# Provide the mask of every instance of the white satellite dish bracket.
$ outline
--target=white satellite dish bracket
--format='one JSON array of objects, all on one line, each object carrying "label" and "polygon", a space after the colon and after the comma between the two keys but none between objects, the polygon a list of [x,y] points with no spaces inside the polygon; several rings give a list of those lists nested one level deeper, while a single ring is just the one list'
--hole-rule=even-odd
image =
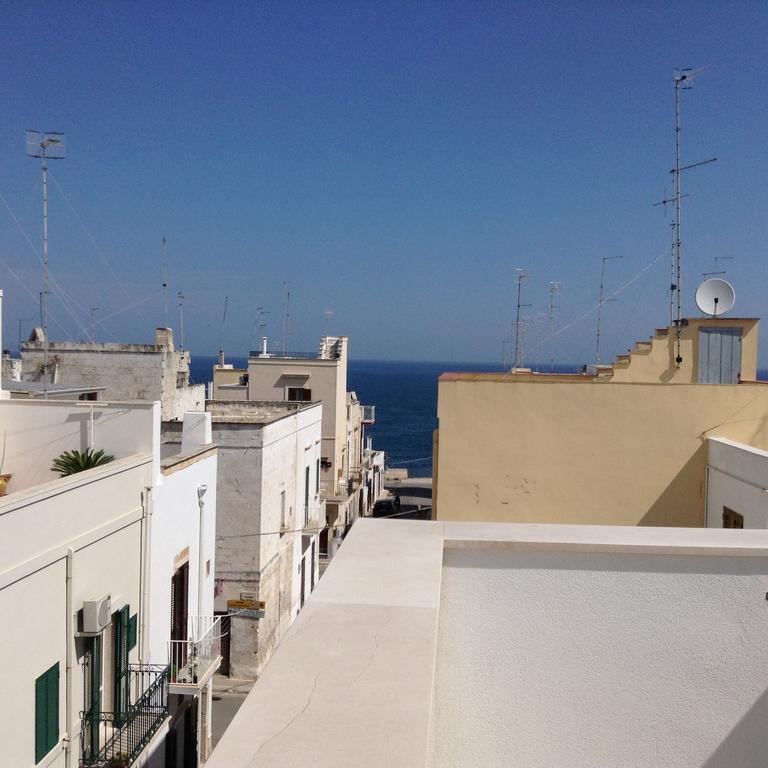
[{"label": "white satellite dish bracket", "polygon": [[715,318],[724,314],[734,307],[735,301],[735,291],[732,285],[726,281],[718,278],[712,278],[701,283],[696,292],[696,303],[698,307],[704,314]]}]

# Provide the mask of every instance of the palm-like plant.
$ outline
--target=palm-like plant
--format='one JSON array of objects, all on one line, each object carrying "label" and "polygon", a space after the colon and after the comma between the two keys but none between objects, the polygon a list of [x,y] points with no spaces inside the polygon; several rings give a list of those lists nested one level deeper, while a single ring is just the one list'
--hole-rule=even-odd
[{"label": "palm-like plant", "polygon": [[95,451],[93,448],[88,448],[84,451],[75,450],[62,452],[53,462],[51,471],[58,473],[60,477],[65,477],[86,470],[109,463],[114,460],[114,456],[105,454],[104,450],[100,449]]}]

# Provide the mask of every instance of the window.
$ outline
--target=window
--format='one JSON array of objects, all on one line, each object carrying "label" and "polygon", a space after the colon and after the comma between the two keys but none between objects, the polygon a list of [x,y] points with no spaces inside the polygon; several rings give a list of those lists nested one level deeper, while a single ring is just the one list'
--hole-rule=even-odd
[{"label": "window", "polygon": [[294,402],[309,402],[312,398],[312,393],[311,389],[296,387],[289,387],[287,400]]},{"label": "window", "polygon": [[56,745],[59,739],[59,664],[58,662],[35,680],[35,763],[39,763]]},{"label": "window", "polygon": [[285,514],[286,506],[286,495],[284,490],[281,491],[280,510],[280,522],[281,536],[287,528],[287,523]]},{"label": "window", "polygon": [[320,458],[316,462],[316,478],[315,489],[316,495],[319,494],[320,488]]},{"label": "window", "polygon": [[86,644],[83,667],[84,673],[84,704],[85,708],[84,727],[81,735],[83,755],[88,759],[95,760],[100,750],[100,729],[102,690],[102,671],[101,636],[86,638]]},{"label": "window", "polygon": [[723,509],[723,528],[742,529],[744,528],[744,519],[742,515],[729,508],[724,506]]},{"label": "window", "polygon": [[125,605],[112,615],[114,663],[114,706],[115,724],[122,725],[128,712],[129,694],[129,664],[128,660],[129,650],[129,606]]},{"label": "window", "polygon": [[309,523],[309,497],[310,475],[310,467],[306,465],[305,470],[305,477],[304,500],[304,505],[305,509],[304,516],[304,522],[305,526]]}]

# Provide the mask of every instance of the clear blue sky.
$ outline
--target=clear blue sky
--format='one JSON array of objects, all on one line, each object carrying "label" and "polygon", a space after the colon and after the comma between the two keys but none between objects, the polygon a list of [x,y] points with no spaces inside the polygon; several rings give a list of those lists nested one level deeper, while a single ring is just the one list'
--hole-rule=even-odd
[{"label": "clear blue sky", "polygon": [[[685,181],[685,309],[693,312],[693,290],[716,255],[737,257],[725,265],[737,291],[737,314],[762,316],[768,285],[764,264],[768,239],[768,85],[765,74],[768,7],[764,2],[554,3],[491,2],[51,3],[12,2],[4,4],[2,113],[0,117],[0,191],[37,248],[41,240],[39,167],[24,155],[24,128],[65,131],[69,156],[51,171],[86,230],[51,182],[50,255],[53,275],[79,306],[70,315],[54,295],[50,336],[84,337],[91,306],[99,319],[153,296],[151,300],[95,326],[98,340],[146,341],[163,318],[161,238],[169,238],[171,324],[177,327],[175,294],[184,291],[186,343],[196,354],[214,354],[222,337],[228,353],[243,354],[251,346],[256,306],[270,309],[268,335],[281,337],[282,282],[292,281],[292,348],[312,350],[325,328],[324,309],[334,309],[330,332],[349,334],[354,358],[498,361],[514,315],[514,267],[531,271],[524,297],[532,317],[546,309],[548,281],[562,280],[556,324],[565,325],[595,306],[601,256],[623,255],[607,266],[609,293],[670,248],[670,218],[651,204],[671,189],[673,157],[673,70],[677,65],[711,67],[683,97],[683,158],[686,163],[717,155],[718,163],[687,173]],[[669,256],[665,255],[605,309],[603,359],[622,351],[668,319]],[[15,347],[18,319],[36,316],[41,265],[4,206],[0,206],[0,255],[28,287],[27,293],[1,264],[6,345]],[[593,361],[595,314],[557,336],[556,357],[564,361]],[[225,295],[230,297],[226,327],[221,327]]]}]

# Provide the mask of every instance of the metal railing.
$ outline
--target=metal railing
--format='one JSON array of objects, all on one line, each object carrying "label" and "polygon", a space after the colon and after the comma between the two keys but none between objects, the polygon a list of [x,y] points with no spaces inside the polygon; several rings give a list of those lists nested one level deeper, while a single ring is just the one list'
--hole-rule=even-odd
[{"label": "metal railing", "polygon": [[[318,357],[317,353],[301,352],[295,352],[269,351],[268,349],[267,356],[268,358],[277,359],[317,359]],[[263,353],[259,350],[250,350],[249,357],[254,358],[260,357]]]},{"label": "metal railing", "polygon": [[335,501],[346,501],[351,493],[349,480],[338,480],[335,484],[331,482],[325,483],[321,482],[320,489],[320,495],[321,499]]},{"label": "metal railing", "polygon": [[367,424],[371,424],[375,423],[375,405],[361,405],[362,411],[362,422]]},{"label": "metal railing", "polygon": [[169,683],[174,686],[185,686],[195,690],[206,681],[221,662],[221,616],[189,617],[189,630],[188,634],[191,639],[169,641],[169,660],[170,666]]},{"label": "metal railing", "polygon": [[81,712],[81,766],[91,768],[127,768],[132,765],[168,716],[168,693],[169,667],[157,665],[130,665],[125,675],[128,694],[127,708],[119,713],[101,711],[98,703],[86,712]]}]

